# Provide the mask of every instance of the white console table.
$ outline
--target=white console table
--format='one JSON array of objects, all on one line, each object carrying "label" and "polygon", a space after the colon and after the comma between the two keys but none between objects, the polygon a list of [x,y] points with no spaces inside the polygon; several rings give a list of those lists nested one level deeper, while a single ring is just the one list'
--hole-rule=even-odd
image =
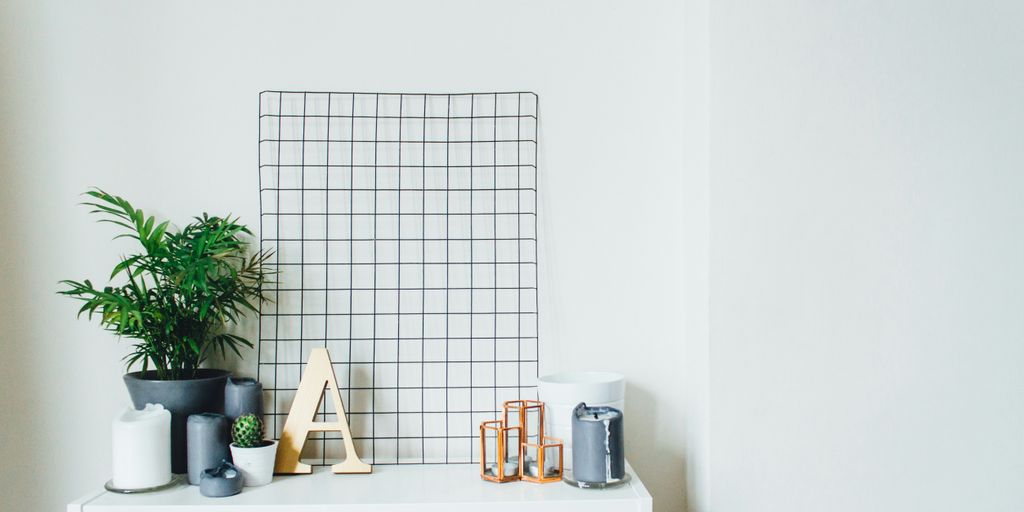
[{"label": "white console table", "polygon": [[225,498],[206,498],[200,494],[197,486],[182,485],[171,489],[147,494],[125,495],[99,490],[69,504],[67,512],[291,512],[459,512],[463,511],[496,512],[652,512],[652,498],[633,469],[627,468],[633,479],[621,487],[604,490],[584,490],[571,487],[562,482],[539,484],[520,482],[497,484],[481,480],[477,465],[405,465],[401,466],[375,466],[370,475],[334,475],[324,468],[311,475],[277,476],[271,484],[261,487],[245,488],[241,494]]}]

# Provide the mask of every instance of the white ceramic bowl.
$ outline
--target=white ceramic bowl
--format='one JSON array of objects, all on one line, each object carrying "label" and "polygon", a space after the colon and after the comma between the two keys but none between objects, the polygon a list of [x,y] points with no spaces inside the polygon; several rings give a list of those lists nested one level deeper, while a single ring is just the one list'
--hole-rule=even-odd
[{"label": "white ceramic bowl", "polygon": [[620,401],[624,400],[625,380],[623,375],[611,372],[583,371],[585,372],[567,372],[548,375],[538,378],[538,394],[540,401],[563,404],[572,402],[574,406],[580,402],[585,402],[589,405],[597,405]]},{"label": "white ceramic bowl", "polygon": [[610,372],[585,371],[560,373],[543,376],[538,381],[538,399],[545,403],[545,436],[562,439],[564,447],[564,464],[566,468],[571,468],[572,453],[571,426],[572,411],[580,402],[584,402],[589,406],[608,406],[624,411],[625,380],[623,375]]}]

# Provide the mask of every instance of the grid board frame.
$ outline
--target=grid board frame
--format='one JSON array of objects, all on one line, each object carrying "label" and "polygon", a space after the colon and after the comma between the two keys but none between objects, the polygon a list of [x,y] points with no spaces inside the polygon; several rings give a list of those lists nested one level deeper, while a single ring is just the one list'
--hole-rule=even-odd
[{"label": "grid board frame", "polygon": [[[274,251],[267,268],[279,272],[268,293],[274,302],[261,305],[257,376],[263,384],[268,433],[278,440],[310,349],[323,346],[329,349],[359,456],[371,464],[471,463],[478,460],[477,424],[497,417],[503,400],[535,397],[538,372],[537,199],[538,96],[531,92],[454,93],[450,94],[268,91],[259,94],[260,249]],[[301,456],[306,463],[324,466],[345,458],[338,434],[312,432]],[[327,399],[318,413],[322,422],[335,412]]]}]

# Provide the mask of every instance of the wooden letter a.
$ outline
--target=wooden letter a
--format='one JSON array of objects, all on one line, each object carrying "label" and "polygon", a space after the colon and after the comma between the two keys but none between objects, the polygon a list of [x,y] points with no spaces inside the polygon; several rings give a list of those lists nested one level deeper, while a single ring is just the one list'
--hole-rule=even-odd
[{"label": "wooden letter a", "polygon": [[[342,434],[345,445],[346,460],[332,466],[333,473],[371,473],[371,466],[360,460],[356,451],[330,358],[326,348],[314,348],[310,356],[290,410],[285,422],[275,460],[275,474],[308,474],[312,472],[311,466],[300,462],[299,457],[309,432],[314,431],[338,431]],[[322,402],[325,390],[329,391],[336,411],[337,421],[332,423],[314,421],[316,415]]]}]

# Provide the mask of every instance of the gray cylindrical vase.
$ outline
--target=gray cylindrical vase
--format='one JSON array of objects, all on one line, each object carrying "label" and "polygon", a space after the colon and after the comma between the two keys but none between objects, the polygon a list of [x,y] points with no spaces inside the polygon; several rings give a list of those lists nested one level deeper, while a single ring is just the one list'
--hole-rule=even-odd
[{"label": "gray cylindrical vase", "polygon": [[219,466],[224,460],[231,460],[229,445],[231,441],[230,436],[230,421],[225,415],[213,413],[191,414],[187,420],[188,477],[190,485],[199,485],[203,471]]},{"label": "gray cylindrical vase", "polygon": [[203,496],[210,497],[223,497],[235,495],[241,492],[244,482],[244,477],[237,467],[226,461],[224,461],[216,467],[205,470],[201,473],[200,488],[200,492]]},{"label": "gray cylindrical vase", "polygon": [[625,473],[623,413],[619,410],[611,407],[589,407],[583,402],[574,407],[572,418],[572,448],[573,476],[576,481],[587,484],[602,484],[622,479]]},{"label": "gray cylindrical vase", "polygon": [[262,384],[251,378],[229,378],[226,384],[224,396],[225,400],[225,413],[232,421],[243,415],[251,413],[255,414],[262,419],[263,411]]}]

